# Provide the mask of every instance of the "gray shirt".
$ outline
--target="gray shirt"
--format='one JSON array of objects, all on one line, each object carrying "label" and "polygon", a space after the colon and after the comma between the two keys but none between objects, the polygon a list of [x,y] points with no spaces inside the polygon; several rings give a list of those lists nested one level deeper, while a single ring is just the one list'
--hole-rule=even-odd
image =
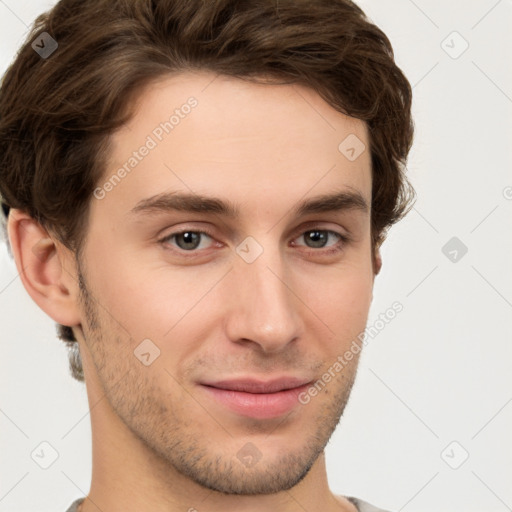
[{"label": "gray shirt", "polygon": [[[346,499],[354,504],[359,512],[388,512],[376,507],[360,499],[352,497],[347,496]],[[73,502],[66,512],[77,512],[79,506],[84,500],[84,498],[80,498]]]}]

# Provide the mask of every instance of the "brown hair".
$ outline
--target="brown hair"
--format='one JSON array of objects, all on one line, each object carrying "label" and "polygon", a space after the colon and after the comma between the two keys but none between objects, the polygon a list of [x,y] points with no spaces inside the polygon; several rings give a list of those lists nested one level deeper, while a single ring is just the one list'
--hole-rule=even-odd
[{"label": "brown hair", "polygon": [[[366,122],[369,130],[373,180],[371,222],[373,248],[377,249],[385,238],[388,228],[404,216],[412,206],[415,194],[404,173],[406,160],[413,140],[413,121],[411,115],[412,90],[408,81],[394,61],[393,49],[386,35],[370,21],[359,7],[349,0],[61,0],[52,10],[37,19],[30,35],[4,77],[0,92],[0,194],[5,215],[10,207],[26,211],[79,257],[86,235],[89,206],[93,190],[104,172],[110,134],[130,118],[134,95],[151,81],[169,73],[198,69],[251,80],[267,77],[286,83],[295,83],[311,87],[336,110]],[[71,347],[70,361],[73,378],[84,380],[76,341],[71,328],[59,325],[59,337]],[[54,53],[43,59],[30,45],[46,31],[59,44]]]}]

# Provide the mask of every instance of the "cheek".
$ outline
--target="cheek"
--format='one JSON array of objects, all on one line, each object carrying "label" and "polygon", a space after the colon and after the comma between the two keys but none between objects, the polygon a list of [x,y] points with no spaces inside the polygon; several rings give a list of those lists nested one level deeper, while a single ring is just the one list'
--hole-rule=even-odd
[{"label": "cheek", "polygon": [[194,348],[196,339],[200,339],[200,331],[209,319],[220,318],[222,313],[218,306],[224,302],[216,295],[215,285],[225,273],[225,269],[197,268],[174,268],[162,261],[145,261],[141,258],[118,258],[105,255],[101,269],[95,275],[97,286],[98,299],[102,305],[117,322],[114,326],[123,338],[131,337],[134,347],[146,339],[152,340],[161,350],[162,360],[171,350],[173,359],[178,359]]},{"label": "cheek", "polygon": [[110,315],[123,337],[130,336],[136,343],[146,338],[158,340],[190,309],[190,304],[200,290],[190,286],[190,278],[179,272],[170,272],[169,268],[154,268],[152,264],[124,254],[118,254],[111,245],[110,250],[104,249],[87,255],[88,261],[100,261],[101,265],[87,266],[86,280],[91,293],[104,314]]},{"label": "cheek", "polygon": [[373,281],[370,273],[364,270],[349,272],[345,270],[329,275],[329,279],[317,277],[316,279],[310,277],[304,283],[304,291],[305,303],[320,320],[330,328],[331,333],[337,340],[350,341],[364,330],[372,298]]}]

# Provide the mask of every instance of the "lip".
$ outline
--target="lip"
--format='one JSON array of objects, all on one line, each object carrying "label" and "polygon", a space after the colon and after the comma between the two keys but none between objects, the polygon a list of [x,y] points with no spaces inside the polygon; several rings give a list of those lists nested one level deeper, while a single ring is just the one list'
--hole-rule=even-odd
[{"label": "lip", "polygon": [[201,383],[202,389],[219,404],[240,415],[260,419],[268,419],[280,416],[293,410],[299,403],[298,396],[311,385],[311,381],[292,377],[283,377],[269,381],[264,381],[253,379],[242,379],[218,381],[210,383]]}]

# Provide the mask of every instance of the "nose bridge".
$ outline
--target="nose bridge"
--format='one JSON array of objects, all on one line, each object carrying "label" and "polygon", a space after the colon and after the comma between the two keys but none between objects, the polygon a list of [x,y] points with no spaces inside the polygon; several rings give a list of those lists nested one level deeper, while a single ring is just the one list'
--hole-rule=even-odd
[{"label": "nose bridge", "polygon": [[293,285],[290,281],[292,275],[286,264],[286,259],[278,242],[273,239],[272,235],[268,234],[257,241],[250,236],[236,248],[232,287],[233,291],[231,315],[228,322],[228,334],[233,341],[249,340],[259,345],[264,352],[279,351],[300,334],[300,316],[296,309],[299,302],[293,291]]}]

